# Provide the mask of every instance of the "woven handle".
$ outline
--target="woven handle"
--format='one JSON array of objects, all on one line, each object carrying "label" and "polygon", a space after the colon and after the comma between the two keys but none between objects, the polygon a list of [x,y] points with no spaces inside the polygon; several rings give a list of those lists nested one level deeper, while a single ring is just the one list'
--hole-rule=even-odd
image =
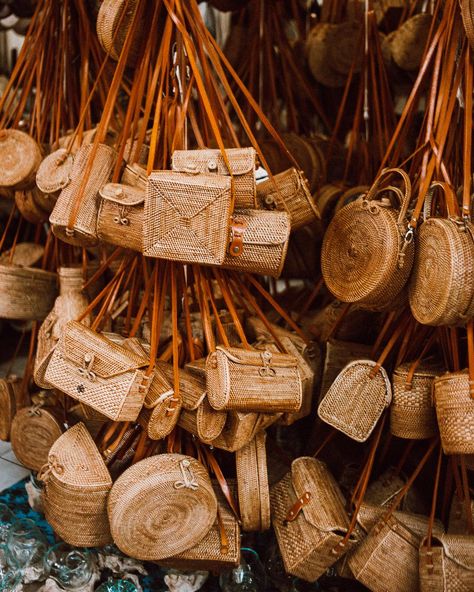
[{"label": "woven handle", "polygon": [[425,221],[432,216],[433,212],[432,210],[434,190],[439,187],[443,192],[449,218],[457,218],[459,214],[457,204],[455,192],[449,184],[439,181],[434,181],[431,185],[425,199],[423,211],[423,220]]},{"label": "woven handle", "polygon": [[[395,173],[401,176],[404,183],[403,196],[401,199],[401,205],[397,222],[401,224],[405,222],[412,191],[411,182],[406,172],[399,168],[385,168],[376,179],[367,194],[366,199],[369,201],[374,199],[381,190],[380,185],[386,178]],[[388,189],[393,191],[394,187],[390,186]]]}]

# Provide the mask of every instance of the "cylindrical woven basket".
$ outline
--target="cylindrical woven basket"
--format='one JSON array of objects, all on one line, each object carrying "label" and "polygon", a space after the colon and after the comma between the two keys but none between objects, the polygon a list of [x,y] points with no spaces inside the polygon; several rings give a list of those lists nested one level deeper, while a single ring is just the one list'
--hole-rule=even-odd
[{"label": "cylindrical woven basket", "polygon": [[5,187],[11,187],[17,189],[26,189],[34,186],[36,171],[40,164],[42,156],[40,148],[33,138],[23,131],[9,129],[0,131],[0,186]]},{"label": "cylindrical woven basket", "polygon": [[52,308],[57,294],[57,278],[56,274],[39,269],[26,267],[20,267],[9,265],[0,265],[0,317],[9,319],[22,320],[43,320]]},{"label": "cylindrical woven basket", "polygon": [[49,213],[49,210],[45,210],[40,204],[37,195],[41,193],[36,186],[25,190],[17,190],[15,193],[15,202],[18,209],[24,218],[29,222],[33,224],[37,224],[47,222]]},{"label": "cylindrical woven basket", "polygon": [[[104,0],[100,7],[97,18],[97,34],[99,41],[103,48],[114,60],[118,60],[139,3],[139,0]],[[127,64],[130,66],[134,64],[138,57],[138,51],[141,41],[141,35],[136,35],[133,39],[127,58]],[[145,11],[142,20],[137,30],[139,32],[143,30],[141,25],[145,26]]]}]

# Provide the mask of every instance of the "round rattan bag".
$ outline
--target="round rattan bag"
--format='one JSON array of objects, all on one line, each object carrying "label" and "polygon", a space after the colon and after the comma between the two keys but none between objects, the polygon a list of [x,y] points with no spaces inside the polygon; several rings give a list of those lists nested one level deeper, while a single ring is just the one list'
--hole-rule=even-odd
[{"label": "round rattan bag", "polygon": [[41,161],[41,151],[39,146],[31,136],[24,132],[12,129],[0,131],[0,186],[5,187],[12,187],[16,189],[26,189],[34,186],[36,171]]},{"label": "round rattan bag", "polygon": [[[139,4],[139,0],[104,0],[100,7],[97,18],[97,33],[99,41],[103,48],[114,60],[118,60]],[[135,35],[133,39],[127,59],[128,65],[132,65],[136,62],[141,39],[141,35]],[[143,11],[141,24],[145,25],[145,11]],[[137,32],[142,30],[142,26],[138,26]]]},{"label": "round rattan bag", "polygon": [[47,156],[41,163],[36,174],[36,183],[39,189],[44,193],[49,194],[54,193],[58,193],[70,182],[74,158],[72,154],[69,154],[67,149],[60,148]]},{"label": "round rattan bag", "polygon": [[[376,180],[366,195],[347,205],[335,214],[327,230],[323,243],[321,257],[321,267],[323,276],[329,290],[342,302],[356,302],[362,307],[377,310],[382,310],[393,307],[393,302],[401,292],[407,281],[411,270],[414,254],[414,246],[411,240],[412,234],[406,232],[408,223],[407,212],[411,194],[411,183],[405,172],[400,169],[385,169]],[[404,184],[404,191],[392,186],[381,188],[382,185],[394,172],[402,177]],[[395,208],[388,197],[379,197],[383,194],[395,194],[401,203]]]},{"label": "round rattan bag", "polygon": [[215,522],[217,514],[217,500],[207,471],[203,465],[191,457],[179,454],[163,454],[150,457],[135,464],[124,472],[116,481],[110,493],[108,504],[108,511],[112,536],[115,543],[123,553],[142,560],[158,560],[178,554],[196,545],[209,531]]}]

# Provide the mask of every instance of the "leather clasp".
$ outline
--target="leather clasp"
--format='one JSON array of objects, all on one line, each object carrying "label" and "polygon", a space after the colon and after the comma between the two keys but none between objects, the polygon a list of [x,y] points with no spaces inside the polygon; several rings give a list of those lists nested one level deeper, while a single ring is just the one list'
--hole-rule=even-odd
[{"label": "leather clasp", "polygon": [[295,503],[290,509],[287,514],[284,521],[285,526],[289,522],[291,522],[295,520],[305,505],[309,503],[311,499],[311,496],[310,492],[305,492]]},{"label": "leather clasp", "polygon": [[235,257],[240,256],[243,252],[243,246],[244,248],[243,240],[244,234],[247,227],[246,221],[241,218],[232,218],[230,228],[230,243],[229,252],[231,256]]}]

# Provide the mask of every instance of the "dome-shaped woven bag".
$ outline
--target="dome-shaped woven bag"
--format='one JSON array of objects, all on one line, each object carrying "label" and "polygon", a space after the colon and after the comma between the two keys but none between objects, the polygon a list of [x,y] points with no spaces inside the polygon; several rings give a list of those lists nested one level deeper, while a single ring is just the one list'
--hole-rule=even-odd
[{"label": "dome-shaped woven bag", "polygon": [[[336,213],[328,227],[323,243],[321,258],[321,267],[323,276],[329,290],[342,302],[357,302],[361,307],[379,310],[394,307],[394,301],[400,294],[409,277],[414,257],[414,248],[412,240],[412,232],[407,232],[408,221],[407,211],[411,195],[411,183],[406,173],[400,169],[385,169],[370,188],[366,195],[349,204]],[[392,186],[383,189],[383,183],[394,173],[400,175],[404,183],[404,191]],[[400,204],[395,208],[387,197],[379,197],[381,193],[393,193],[399,198]]]},{"label": "dome-shaped woven bag", "polygon": [[205,537],[215,522],[217,514],[217,500],[207,471],[203,465],[192,457],[179,454],[162,454],[150,457],[135,464],[124,472],[115,482],[109,497],[108,508],[111,532],[115,543],[123,553],[142,560],[158,560],[173,556],[194,546]]},{"label": "dome-shaped woven bag", "polygon": [[5,187],[11,187],[17,189],[26,189],[34,186],[36,172],[41,162],[41,151],[39,146],[35,140],[25,132],[12,129],[0,131],[0,186]]}]

